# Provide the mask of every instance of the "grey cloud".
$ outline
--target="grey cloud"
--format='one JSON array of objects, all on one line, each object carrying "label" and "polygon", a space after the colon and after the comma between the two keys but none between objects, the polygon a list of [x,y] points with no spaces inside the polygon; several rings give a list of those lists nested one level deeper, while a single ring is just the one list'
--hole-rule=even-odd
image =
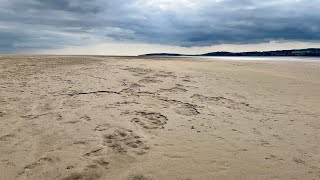
[{"label": "grey cloud", "polygon": [[[202,46],[226,43],[237,44],[258,43],[273,40],[281,40],[320,41],[320,13],[317,9],[320,5],[319,0],[272,0],[268,1],[256,0],[231,0],[217,1],[201,0],[193,1],[198,5],[194,10],[187,7],[175,7],[168,10],[161,8],[156,4],[152,7],[145,5],[146,0],[94,0],[90,1],[76,0],[30,0],[26,1],[18,0],[0,0],[0,52],[9,53],[44,48],[61,48],[65,46],[94,44],[109,41],[118,41],[125,42],[129,41],[169,45],[188,46]],[[153,2],[162,2],[158,0]]]}]

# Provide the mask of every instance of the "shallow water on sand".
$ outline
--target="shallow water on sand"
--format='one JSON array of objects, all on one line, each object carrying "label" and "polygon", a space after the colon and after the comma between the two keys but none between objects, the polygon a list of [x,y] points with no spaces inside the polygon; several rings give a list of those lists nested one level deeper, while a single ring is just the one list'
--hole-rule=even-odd
[{"label": "shallow water on sand", "polygon": [[244,57],[226,56],[218,56],[212,57],[202,56],[201,58],[211,59],[218,60],[239,61],[237,60],[252,61],[266,61],[264,60],[271,61],[307,61],[311,61],[320,62],[320,57]]}]

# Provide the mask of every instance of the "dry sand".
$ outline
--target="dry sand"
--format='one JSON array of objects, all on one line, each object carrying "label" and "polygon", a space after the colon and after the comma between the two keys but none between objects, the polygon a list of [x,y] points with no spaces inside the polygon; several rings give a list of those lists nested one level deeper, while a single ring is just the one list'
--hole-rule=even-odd
[{"label": "dry sand", "polygon": [[84,179],[164,180],[233,179],[243,180],[284,179],[320,179],[320,63],[310,62],[273,62],[259,61],[248,62],[226,61],[214,61],[206,59],[178,58],[106,57],[82,56],[1,56],[0,61],[0,180],[13,179],[61,179],[65,180]]}]

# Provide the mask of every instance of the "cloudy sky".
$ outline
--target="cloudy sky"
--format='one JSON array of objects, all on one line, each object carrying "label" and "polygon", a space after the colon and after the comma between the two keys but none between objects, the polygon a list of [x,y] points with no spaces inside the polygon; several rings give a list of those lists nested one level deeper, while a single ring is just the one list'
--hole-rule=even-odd
[{"label": "cloudy sky", "polygon": [[131,55],[158,52],[199,53],[214,51],[244,51],[286,49],[314,47],[320,47],[320,0],[192,0],[0,0],[0,53],[37,53],[60,54],[98,54]]}]

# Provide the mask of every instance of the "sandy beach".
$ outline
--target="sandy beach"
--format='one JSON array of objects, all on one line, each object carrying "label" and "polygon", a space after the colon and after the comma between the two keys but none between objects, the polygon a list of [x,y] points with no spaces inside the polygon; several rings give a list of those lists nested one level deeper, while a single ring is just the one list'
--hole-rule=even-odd
[{"label": "sandy beach", "polygon": [[0,59],[0,180],[18,179],[23,180],[94,180],[98,179],[133,180],[235,180],[313,180],[320,179],[320,62],[260,61],[219,61],[197,58],[106,57],[100,56],[18,56],[2,55]]}]

